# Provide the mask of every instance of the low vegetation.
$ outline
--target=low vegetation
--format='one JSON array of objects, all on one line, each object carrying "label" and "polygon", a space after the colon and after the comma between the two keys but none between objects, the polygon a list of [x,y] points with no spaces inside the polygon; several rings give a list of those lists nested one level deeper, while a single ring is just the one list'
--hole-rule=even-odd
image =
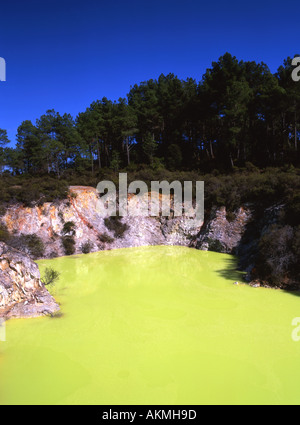
[{"label": "low vegetation", "polygon": [[43,258],[45,251],[45,246],[41,238],[34,234],[24,235],[18,235],[10,234],[2,224],[1,226],[5,230],[0,231],[0,240],[1,240],[12,247],[28,255],[33,259],[38,259]]},{"label": "low vegetation", "polygon": [[1,176],[0,193],[1,215],[4,215],[3,206],[16,203],[20,203],[26,206],[31,207],[41,205],[46,202],[53,202],[68,198],[67,197],[68,191],[68,183],[64,180],[59,180],[50,176],[34,176],[23,174],[25,175],[13,176],[6,173]]},{"label": "low vegetation", "polygon": [[64,236],[60,239],[62,239],[63,248],[64,248],[65,255],[69,256],[75,254],[75,244],[76,244],[75,240],[73,236]]},{"label": "low vegetation", "polygon": [[64,224],[62,231],[63,236],[64,235],[75,236],[76,230],[76,226],[74,222],[70,221],[65,223]]},{"label": "low vegetation", "polygon": [[89,241],[88,241],[83,244],[82,243],[81,250],[83,254],[89,254],[91,251],[93,247],[93,244]]},{"label": "low vegetation", "polygon": [[41,279],[42,283],[46,286],[54,285],[59,279],[60,275],[60,273],[50,267],[51,268],[46,268],[43,276]]},{"label": "low vegetation", "polygon": [[107,233],[103,233],[98,236],[99,241],[103,243],[107,243],[110,244],[114,242],[114,238],[110,237]]},{"label": "low vegetation", "polygon": [[254,272],[254,278],[256,277],[263,282],[272,286],[277,286],[287,288],[297,287],[299,283],[300,263],[300,225],[294,228],[288,225],[279,225],[277,224],[270,227],[266,233],[262,235],[259,242],[256,265]]},{"label": "low vegetation", "polygon": [[115,238],[121,238],[125,235],[124,234],[128,229],[129,228],[127,224],[126,223],[122,223],[121,218],[117,216],[113,217],[111,217],[105,218],[104,222],[107,229],[114,233]]},{"label": "low vegetation", "polygon": [[10,233],[8,231],[6,226],[2,223],[0,223],[0,242],[5,242],[7,243],[9,241],[10,237]]}]

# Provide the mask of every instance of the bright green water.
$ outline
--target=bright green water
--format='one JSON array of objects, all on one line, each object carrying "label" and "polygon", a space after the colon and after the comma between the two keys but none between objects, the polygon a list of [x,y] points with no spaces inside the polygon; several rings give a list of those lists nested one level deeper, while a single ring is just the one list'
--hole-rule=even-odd
[{"label": "bright green water", "polygon": [[1,404],[146,404],[263,403],[300,403],[300,343],[292,340],[292,318],[300,316],[300,300],[297,296],[280,291],[232,285],[240,277],[234,270],[234,260],[231,256],[177,247],[145,247],[104,252],[76,257],[70,257],[40,262],[41,269],[50,265],[63,274],[55,290],[55,297],[61,304],[64,316],[60,318],[45,318],[8,321],[7,326],[7,342],[0,342]]}]

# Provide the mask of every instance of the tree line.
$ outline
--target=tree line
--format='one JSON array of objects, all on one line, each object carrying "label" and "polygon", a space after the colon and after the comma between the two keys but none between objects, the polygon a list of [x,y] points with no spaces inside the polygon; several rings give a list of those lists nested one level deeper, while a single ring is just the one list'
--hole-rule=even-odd
[{"label": "tree line", "polygon": [[146,164],[152,167],[164,167],[170,170],[198,170],[209,172],[215,169],[228,172],[235,167],[243,166],[248,162],[260,167],[299,164],[300,96],[300,85],[291,78],[292,71],[291,58],[287,58],[274,75],[266,64],[252,61],[241,61],[227,52],[207,70],[199,82],[191,78],[182,80],[173,74],[164,75],[132,86],[127,97],[114,101],[104,98],[95,101],[75,118],[66,113],[62,115],[54,110],[49,110],[34,123],[28,120],[22,122],[17,131],[15,148],[8,147],[9,142],[6,130],[0,129],[0,162],[1,170],[14,175],[28,174],[33,175],[50,174],[60,178],[69,170],[80,172],[90,171],[94,173],[106,167],[116,170],[136,164]]}]

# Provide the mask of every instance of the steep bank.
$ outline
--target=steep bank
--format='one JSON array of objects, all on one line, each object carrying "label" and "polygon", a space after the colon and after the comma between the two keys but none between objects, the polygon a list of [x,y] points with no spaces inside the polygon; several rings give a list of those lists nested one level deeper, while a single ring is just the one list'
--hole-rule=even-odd
[{"label": "steep bank", "polygon": [[39,269],[37,265],[28,257],[22,253],[10,247],[3,243],[0,243],[0,318],[36,317],[41,315],[52,314],[60,309],[41,281]]},{"label": "steep bank", "polygon": [[238,209],[234,214],[226,212],[226,208],[214,208],[211,212],[210,216],[205,222],[197,238],[197,248],[236,255],[238,259],[239,270],[246,272],[245,278],[251,286],[260,286],[278,288],[289,290],[299,290],[300,286],[299,277],[299,256],[300,252],[299,237],[299,228],[287,225],[284,221],[286,205],[279,204],[263,209],[258,205],[252,204]]},{"label": "steep bank", "polygon": [[[2,225],[7,229],[9,245],[23,251],[33,259],[58,257],[66,255],[129,247],[136,247],[144,245],[178,245],[231,254],[238,255],[240,269],[247,272],[246,278],[250,284],[257,286],[269,286],[268,280],[261,280],[256,266],[260,261],[260,242],[262,237],[272,231],[272,226],[280,221],[282,206],[275,206],[262,210],[254,204],[248,204],[240,207],[234,213],[227,211],[225,207],[212,208],[208,217],[202,225],[196,225],[194,220],[189,220],[184,217],[137,217],[131,216],[113,219],[101,215],[97,208],[98,194],[94,188],[81,186],[71,186],[67,199],[30,208],[19,205],[10,206],[1,218]],[[297,288],[299,284],[294,277],[288,276],[272,285],[279,287],[293,289]]]},{"label": "steep bank", "polygon": [[[98,194],[93,187],[79,187],[71,187],[68,199],[54,203],[48,203],[31,208],[26,208],[21,205],[10,206],[1,220],[11,235],[10,244],[20,249],[24,249],[24,236],[28,237],[32,235],[39,238],[42,243],[43,248],[37,258],[49,258],[66,255],[64,241],[65,237],[74,237],[74,254],[83,253],[83,247],[89,246],[89,251],[93,252],[101,250],[147,245],[178,245],[189,246],[192,239],[196,237],[200,230],[201,226],[195,225],[192,220],[187,220],[183,217],[174,218],[168,217],[126,217],[122,219],[123,226],[121,233],[118,228],[118,219],[113,227],[109,222],[97,211]],[[30,247],[26,251],[30,255]]]},{"label": "steep bank", "polygon": [[66,255],[145,245],[178,245],[189,246],[194,243],[200,228],[191,220],[187,220],[182,217],[175,218],[167,217],[127,217],[121,220],[102,216],[97,209],[98,196],[96,190],[90,187],[71,187],[68,199],[54,203],[46,203],[41,206],[29,208],[19,204],[13,205],[6,209],[5,213],[1,218],[1,223],[7,244],[1,243],[0,250],[0,317],[34,317],[46,314],[52,314],[58,310],[58,306],[42,284],[38,267],[31,259],[60,257]]},{"label": "steep bank", "polygon": [[230,215],[230,219],[225,207],[213,208],[209,217],[202,227],[197,239],[197,248],[203,250],[208,250],[225,253],[234,254],[239,246],[247,225],[251,221],[252,215],[250,208],[240,207],[235,213]]}]

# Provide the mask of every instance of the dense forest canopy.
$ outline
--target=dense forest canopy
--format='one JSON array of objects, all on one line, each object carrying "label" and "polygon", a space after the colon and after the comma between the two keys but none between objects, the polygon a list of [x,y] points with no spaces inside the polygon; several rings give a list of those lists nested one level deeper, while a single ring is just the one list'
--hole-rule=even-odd
[{"label": "dense forest canopy", "polygon": [[94,174],[97,170],[108,167],[116,171],[132,164],[147,164],[155,168],[164,167],[170,170],[197,170],[208,172],[217,169],[223,172],[229,171],[234,167],[244,166],[248,162],[260,167],[299,164],[300,96],[300,85],[291,78],[293,67],[291,58],[287,58],[276,74],[272,74],[266,64],[262,63],[240,61],[227,52],[207,70],[200,83],[191,78],[182,80],[171,74],[134,85],[125,99],[120,98],[117,102],[105,98],[95,101],[75,118],[68,114],[62,115],[50,109],[34,123],[28,120],[21,123],[17,132],[17,143],[15,148],[8,147],[9,142],[6,131],[0,129],[0,164],[2,172],[18,175],[36,175],[51,174],[61,179],[69,169],[79,172],[90,171]]}]

